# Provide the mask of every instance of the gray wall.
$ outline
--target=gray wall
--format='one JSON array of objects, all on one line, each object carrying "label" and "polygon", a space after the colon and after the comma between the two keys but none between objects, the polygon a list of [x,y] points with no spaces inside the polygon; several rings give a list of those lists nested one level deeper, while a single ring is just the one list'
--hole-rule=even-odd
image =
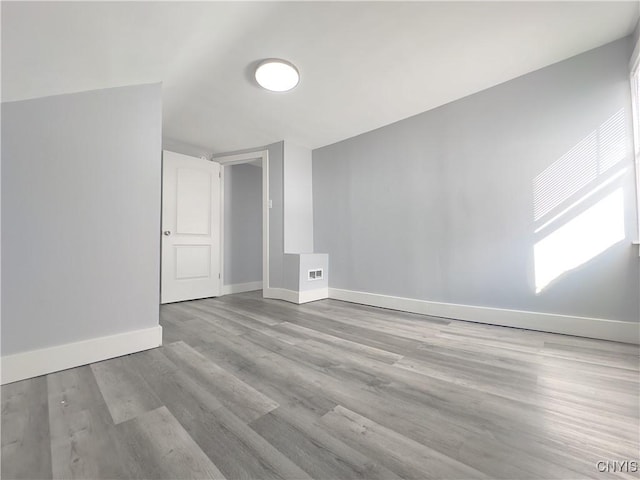
[{"label": "gray wall", "polygon": [[[637,229],[631,133],[631,111],[628,65],[632,45],[629,37],[422,114],[313,152],[314,243],[316,251],[328,252],[331,271],[329,287],[442,302],[632,321],[639,321],[639,262],[631,242]],[[556,279],[542,291],[536,294],[534,246],[618,189],[624,190],[624,239]],[[588,235],[598,235],[599,224],[587,227]],[[575,239],[576,249],[592,238]],[[573,252],[557,251],[558,259]]]},{"label": "gray wall", "polygon": [[262,167],[250,164],[239,164],[224,167],[224,272],[223,279],[225,285],[262,281]]},{"label": "gray wall", "polygon": [[5,355],[156,326],[159,320],[159,257],[161,158],[161,86],[157,84],[110,89],[2,104],[2,325],[2,351]]}]

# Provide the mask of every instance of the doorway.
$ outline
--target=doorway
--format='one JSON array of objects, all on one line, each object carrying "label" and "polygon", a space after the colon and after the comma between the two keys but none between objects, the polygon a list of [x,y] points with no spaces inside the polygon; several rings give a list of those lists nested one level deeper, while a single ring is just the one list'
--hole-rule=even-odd
[{"label": "doorway", "polygon": [[[238,154],[217,156],[212,159],[221,165],[222,230],[221,243],[222,294],[236,293],[253,290],[265,290],[269,288],[269,169],[268,150]],[[260,211],[248,211],[255,208],[257,197],[254,192],[233,191],[238,185],[238,179],[250,180],[255,187],[257,181],[261,181],[261,196],[258,204]],[[261,277],[260,281],[250,280],[250,272],[255,272],[255,260],[261,258]],[[252,236],[261,238],[261,255],[256,255],[256,249],[260,247],[255,238],[241,239],[242,235]],[[235,212],[229,209],[228,201],[234,202]],[[243,198],[245,193],[250,198]]]},{"label": "doorway", "polygon": [[[211,160],[197,158],[163,150],[162,250],[161,291],[161,304],[216,296],[250,290],[269,289],[269,175],[268,150],[215,157]],[[231,182],[233,173],[229,168],[242,165],[261,170],[262,193],[261,198],[261,220],[259,215],[252,219],[254,231],[261,232],[261,245],[262,280],[258,282],[231,283],[234,279],[225,277],[225,222],[225,196],[225,176]],[[255,170],[249,174],[255,176]],[[227,260],[235,258],[227,256]]]},{"label": "doorway", "polygon": [[223,248],[222,295],[262,290],[262,169],[260,160],[245,163],[223,166],[224,172],[223,203],[222,213]]}]

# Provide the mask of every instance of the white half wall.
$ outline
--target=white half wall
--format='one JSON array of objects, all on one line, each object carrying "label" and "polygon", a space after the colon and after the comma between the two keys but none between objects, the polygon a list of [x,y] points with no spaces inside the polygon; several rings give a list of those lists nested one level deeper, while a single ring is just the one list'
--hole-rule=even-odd
[{"label": "white half wall", "polygon": [[313,253],[313,204],[312,181],[312,150],[284,141],[284,161],[283,178],[284,200],[284,253]]},{"label": "white half wall", "polygon": [[[309,253],[307,254],[285,254],[283,266],[283,284],[285,293],[282,299],[296,303],[303,303],[328,297],[328,255],[319,253]],[[295,292],[295,298],[287,292]],[[277,295],[278,289],[272,289]],[[311,272],[313,272],[313,278],[311,278]],[[270,298],[281,298],[276,296]],[[319,272],[320,276],[316,277]]]}]

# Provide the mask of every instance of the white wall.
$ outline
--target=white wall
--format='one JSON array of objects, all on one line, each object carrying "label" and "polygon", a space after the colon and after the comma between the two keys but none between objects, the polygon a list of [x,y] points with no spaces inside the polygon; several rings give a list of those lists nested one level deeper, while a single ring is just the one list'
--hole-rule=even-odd
[{"label": "white wall", "polygon": [[310,149],[303,148],[285,140],[284,145],[284,162],[283,177],[284,199],[284,253],[313,253],[313,204],[312,181],[312,153]]},{"label": "white wall", "polygon": [[2,349],[4,374],[8,356],[57,347],[133,332],[147,331],[158,341],[161,171],[161,86],[157,84],[109,89],[2,104],[2,258]]}]

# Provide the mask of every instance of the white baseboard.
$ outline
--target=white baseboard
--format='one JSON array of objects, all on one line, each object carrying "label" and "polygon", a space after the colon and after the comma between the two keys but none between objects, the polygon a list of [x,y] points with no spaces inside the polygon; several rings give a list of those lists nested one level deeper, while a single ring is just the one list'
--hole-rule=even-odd
[{"label": "white baseboard", "polygon": [[328,288],[324,288],[299,292],[281,288],[271,288],[263,290],[263,296],[266,298],[278,299],[290,302],[291,303],[300,304],[322,299],[328,298],[329,290]]},{"label": "white baseboard", "polygon": [[159,325],[155,327],[112,335],[15,354],[2,357],[0,367],[1,375],[0,384],[5,384],[54,372],[84,365],[161,346],[162,342],[162,327]]},{"label": "white baseboard", "polygon": [[299,299],[298,303],[300,304],[318,300],[325,299],[329,298],[329,291],[328,287],[324,287],[326,288],[321,288],[312,290],[302,291],[299,292]]},{"label": "white baseboard", "polygon": [[226,295],[231,294],[248,292],[251,291],[262,290],[263,286],[263,281],[255,281],[257,282],[252,282],[237,284],[223,285],[222,290],[222,295]]},{"label": "white baseboard", "polygon": [[631,322],[524,311],[443,303],[346,290],[329,288],[329,298],[367,305],[439,317],[540,331],[637,344],[640,343],[640,323]]},{"label": "white baseboard", "polygon": [[270,288],[266,289],[263,289],[263,297],[266,298],[277,299],[287,301],[293,303],[298,303],[298,292],[282,288]]}]

